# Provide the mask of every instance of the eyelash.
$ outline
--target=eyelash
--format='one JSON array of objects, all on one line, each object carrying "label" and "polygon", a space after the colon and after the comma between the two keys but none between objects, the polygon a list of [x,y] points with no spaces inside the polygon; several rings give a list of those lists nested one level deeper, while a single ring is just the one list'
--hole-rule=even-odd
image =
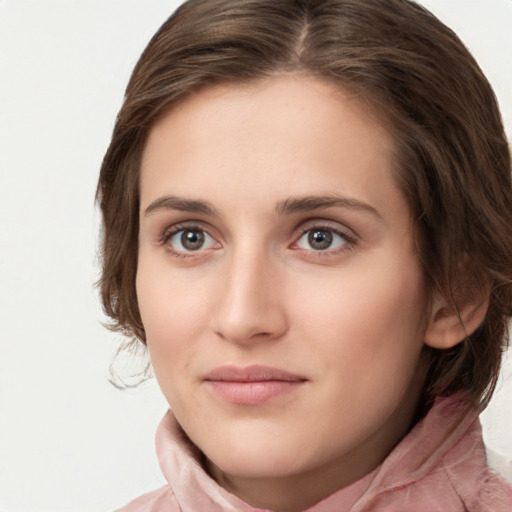
[{"label": "eyelash", "polygon": [[[313,224],[300,228],[301,234],[296,240],[293,245],[296,246],[303,236],[309,233],[322,231],[331,233],[338,236],[344,240],[344,242],[342,246],[338,248],[321,250],[310,249],[305,251],[316,257],[322,257],[339,254],[353,249],[357,242],[356,237],[347,231],[341,230],[328,225],[317,224]],[[301,250],[299,247],[297,250]]]},{"label": "eyelash", "polygon": [[175,235],[183,231],[196,231],[205,233],[212,238],[215,238],[210,236],[207,230],[203,226],[196,224],[178,224],[164,231],[164,232],[158,241],[159,245],[165,246],[166,250],[173,256],[179,258],[185,258],[194,257],[194,251],[187,252],[183,251],[179,251],[174,249],[169,242]]},{"label": "eyelash", "polygon": [[[299,235],[292,244],[293,250],[302,250],[309,253],[315,257],[319,257],[342,253],[347,251],[353,249],[357,242],[357,240],[355,236],[347,232],[328,225],[318,224],[314,224],[303,227],[300,227],[300,231]],[[302,249],[296,246],[303,236],[314,231],[318,231],[329,232],[342,238],[344,242],[341,248],[335,248],[333,251],[328,248],[324,250],[306,249]],[[205,233],[210,237],[214,239],[202,225],[196,224],[178,224],[166,230],[158,240],[158,244],[164,246],[171,255],[178,258],[188,258],[197,256],[195,252],[201,252],[201,248],[195,251],[179,251],[173,248],[169,242],[177,233],[188,231],[196,231]]]}]

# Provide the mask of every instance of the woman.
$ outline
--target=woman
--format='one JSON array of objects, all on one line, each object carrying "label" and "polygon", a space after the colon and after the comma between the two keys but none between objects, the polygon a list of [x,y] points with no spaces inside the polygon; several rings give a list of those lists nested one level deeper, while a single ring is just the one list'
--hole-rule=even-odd
[{"label": "woman", "polygon": [[511,305],[510,156],[493,93],[479,67],[455,35],[423,8],[404,0],[343,1],[239,0],[188,1],[158,30],[135,68],[101,171],[98,193],[104,221],[102,299],[114,326],[148,346],[156,377],[172,410],[162,421],[157,440],[160,463],[170,485],[137,500],[123,510],[279,510],[511,510],[512,490],[487,469],[477,416],[491,396],[497,378]]}]

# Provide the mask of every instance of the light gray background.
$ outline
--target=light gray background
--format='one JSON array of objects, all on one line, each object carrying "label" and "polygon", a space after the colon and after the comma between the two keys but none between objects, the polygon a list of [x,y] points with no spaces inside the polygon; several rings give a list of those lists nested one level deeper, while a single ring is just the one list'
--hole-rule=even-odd
[{"label": "light gray background", "polygon": [[[0,511],[5,512],[104,512],[120,506],[136,496],[164,484],[153,451],[154,430],[166,407],[154,382],[149,382],[134,390],[119,392],[107,380],[109,366],[119,339],[101,326],[102,316],[93,283],[97,277],[96,253],[98,215],[93,206],[97,174],[129,74],[147,40],[180,2],[169,0],[0,0]],[[425,4],[456,30],[477,57],[494,86],[511,136],[512,132],[512,0],[424,0]],[[512,475],[512,367],[509,357],[506,378],[485,417],[485,436],[495,455],[494,460]]]}]

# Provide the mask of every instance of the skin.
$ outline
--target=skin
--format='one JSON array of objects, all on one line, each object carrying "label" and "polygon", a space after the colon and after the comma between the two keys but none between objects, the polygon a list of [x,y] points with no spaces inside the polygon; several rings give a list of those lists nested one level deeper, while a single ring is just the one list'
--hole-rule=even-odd
[{"label": "skin", "polygon": [[[423,379],[422,351],[431,323],[424,278],[413,241],[413,224],[408,206],[393,177],[394,149],[390,135],[368,106],[333,85],[308,76],[287,73],[248,85],[217,85],[198,92],[169,111],[152,129],[142,160],[137,294],[153,367],[160,385],[182,428],[207,457],[207,469],[221,485],[253,506],[286,512],[304,509],[373,470],[410,429]],[[285,370],[304,379],[293,390],[258,404],[235,404],[218,397],[204,377],[218,366],[231,365],[244,368],[256,364]],[[205,244],[183,245],[182,236],[187,229],[194,242],[203,235]],[[316,242],[332,236],[332,243],[325,249]],[[293,201],[306,196],[322,197],[322,201]]]}]

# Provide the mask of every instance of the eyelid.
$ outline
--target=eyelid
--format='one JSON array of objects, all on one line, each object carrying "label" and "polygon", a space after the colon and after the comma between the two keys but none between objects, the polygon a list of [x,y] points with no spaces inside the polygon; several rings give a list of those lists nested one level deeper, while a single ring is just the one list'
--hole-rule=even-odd
[{"label": "eyelid", "polygon": [[[358,236],[353,230],[336,221],[332,221],[323,219],[312,219],[302,224],[297,228],[298,232],[295,236],[291,248],[295,250],[311,253],[319,257],[331,254],[336,254],[344,252],[353,248],[358,241]],[[346,240],[346,243],[339,247],[332,249],[319,250],[311,249],[303,249],[297,246],[297,244],[302,237],[315,229],[320,230],[329,231],[341,237]]]},{"label": "eyelid", "polygon": [[203,231],[213,238],[218,239],[218,237],[212,234],[213,229],[207,224],[202,221],[198,220],[184,220],[186,221],[181,221],[168,225],[159,233],[157,238],[159,242],[163,241],[167,239],[174,234],[182,230],[194,230]]},{"label": "eyelid", "polygon": [[[359,239],[358,235],[351,229],[338,221],[327,219],[310,219],[301,223],[294,231],[293,240],[289,248],[306,253],[311,253],[318,257],[342,253],[354,248]],[[222,248],[220,237],[211,226],[200,220],[185,220],[169,226],[160,233],[156,241],[158,245],[166,246],[166,248],[172,255],[185,258],[190,257],[197,257],[206,252]],[[184,230],[195,230],[202,231],[216,242],[215,246],[210,248],[186,251],[176,250],[168,244],[169,240],[175,235]],[[307,233],[315,229],[329,231],[343,238],[346,242],[341,247],[337,247],[333,249],[328,248],[324,250],[304,249],[297,246],[298,241]]]},{"label": "eyelid", "polygon": [[354,230],[355,229],[350,228],[345,224],[340,221],[322,218],[314,218],[301,222],[297,229],[299,235],[309,231],[313,229],[320,229],[331,230],[334,232],[339,232],[341,235],[354,240],[360,238]]},{"label": "eyelid", "polygon": [[[184,258],[191,257],[197,257],[207,251],[222,247],[219,241],[219,237],[212,234],[210,229],[201,222],[199,221],[184,221],[172,225],[166,228],[159,236],[157,240],[158,245],[165,246],[167,251],[175,256]],[[204,248],[206,249],[200,248],[195,251],[189,251],[177,250],[168,243],[173,237],[181,231],[201,231],[216,242],[216,247]]]}]

